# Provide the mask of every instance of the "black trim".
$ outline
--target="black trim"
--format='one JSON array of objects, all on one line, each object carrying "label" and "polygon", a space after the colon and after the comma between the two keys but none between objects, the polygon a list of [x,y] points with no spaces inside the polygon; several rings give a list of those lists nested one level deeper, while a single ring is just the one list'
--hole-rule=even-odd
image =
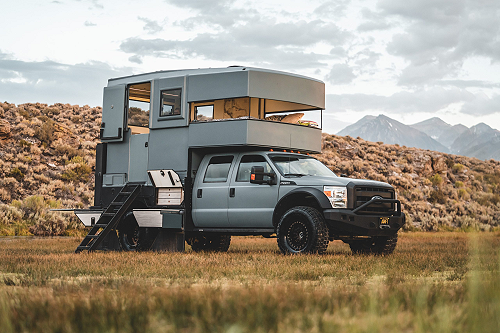
[{"label": "black trim", "polygon": [[94,206],[103,207],[102,202],[102,194],[103,176],[106,172],[107,156],[107,143],[98,143],[96,147],[96,152],[95,175],[95,187]]}]

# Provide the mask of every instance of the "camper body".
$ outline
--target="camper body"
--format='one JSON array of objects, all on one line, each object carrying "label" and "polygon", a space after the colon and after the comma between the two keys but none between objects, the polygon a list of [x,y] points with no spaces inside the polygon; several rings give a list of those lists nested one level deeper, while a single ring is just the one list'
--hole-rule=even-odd
[{"label": "camper body", "polygon": [[[99,143],[96,150],[95,193],[94,206],[87,210],[79,210],[75,213],[91,230],[77,250],[140,250],[183,251],[185,240],[195,250],[227,251],[231,235],[262,235],[268,237],[277,234],[278,244],[283,253],[325,252],[329,240],[340,239],[349,243],[354,252],[390,253],[397,242],[397,232],[406,222],[393,188],[387,183],[339,177],[309,154],[321,152],[321,129],[315,124],[320,123],[325,97],[324,84],[320,81],[288,73],[245,67],[230,68],[167,71],[110,79],[104,91],[103,112]],[[320,115],[315,120],[302,120],[301,116],[309,117],[314,114]]]}]

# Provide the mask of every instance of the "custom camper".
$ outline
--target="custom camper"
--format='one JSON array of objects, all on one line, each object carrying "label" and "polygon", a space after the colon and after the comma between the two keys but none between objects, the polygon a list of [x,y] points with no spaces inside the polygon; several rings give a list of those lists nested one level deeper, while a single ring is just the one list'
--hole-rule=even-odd
[{"label": "custom camper", "polygon": [[94,205],[88,209],[76,210],[76,214],[90,231],[75,252],[101,250],[125,250],[184,251],[186,242],[196,251],[228,251],[232,236],[257,235],[277,238],[278,247],[284,254],[303,253],[324,253],[330,240],[344,240],[355,253],[391,253],[396,245],[398,231],[406,221],[393,186],[383,182],[339,177],[311,155],[321,152],[322,113],[325,107],[325,85],[321,81],[294,74],[256,68],[235,66],[224,68],[163,71],[110,79],[104,92],[100,141],[96,150],[95,185]]}]

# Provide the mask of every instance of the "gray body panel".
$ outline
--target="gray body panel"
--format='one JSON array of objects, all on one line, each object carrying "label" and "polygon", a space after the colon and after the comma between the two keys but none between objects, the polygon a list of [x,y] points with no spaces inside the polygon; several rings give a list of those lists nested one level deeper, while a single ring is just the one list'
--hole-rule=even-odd
[{"label": "gray body panel", "polygon": [[[104,88],[103,99],[102,122],[103,124],[104,122],[103,133],[101,140],[104,142],[119,142],[123,141],[123,133],[125,129],[125,99],[126,85],[118,85],[120,86],[106,87]],[[121,131],[120,137],[118,137]]]},{"label": "gray body panel", "polygon": [[[196,227],[230,227],[228,216],[229,182],[232,176],[236,158],[233,159],[227,180],[225,182],[207,183],[203,182],[206,169],[211,156],[214,155],[207,155],[203,160],[196,178],[192,195],[192,212],[193,222]],[[230,155],[234,156],[238,154],[217,154],[218,156],[223,155]],[[201,198],[198,197],[198,191],[201,190]]]},{"label": "gray body panel", "polygon": [[237,67],[163,71],[136,75],[108,80],[108,87],[162,79],[179,78],[187,78],[186,90],[188,90],[187,102],[212,100],[220,98],[250,97],[265,98],[282,101],[289,101],[314,107],[320,109],[324,109],[325,105],[324,95],[325,91],[323,82],[315,79],[290,73],[264,69],[263,68]]},{"label": "gray body panel", "polygon": [[[229,224],[234,228],[273,228],[272,220],[274,211],[278,198],[279,185],[257,184],[253,184],[249,182],[236,182],[237,168],[243,155],[256,155],[259,153],[251,152],[249,153],[241,153],[237,160],[235,167],[235,171],[232,173],[231,180],[229,187],[234,189],[234,197],[229,197],[228,208],[228,214]],[[279,176],[271,165],[278,178],[276,183],[279,184]]]},{"label": "gray body panel", "polygon": [[[176,78],[160,79],[154,80],[152,89],[153,95],[159,97],[151,99],[150,128],[155,129],[188,126],[189,116],[189,108],[186,99],[186,95],[187,91],[186,86],[186,77],[174,77]],[[176,116],[161,117],[159,116],[161,107],[159,98],[161,90],[178,89],[182,89],[181,95],[182,101],[181,110],[181,114]]]},{"label": "gray body panel", "polygon": [[171,169],[176,171],[182,179],[186,174],[188,159],[188,127],[178,127],[176,128],[170,128],[167,130],[157,129],[159,130],[151,130],[149,136],[149,153],[148,170]]},{"label": "gray body panel", "polygon": [[189,147],[215,147],[248,146],[263,147],[277,149],[297,150],[305,152],[317,153],[321,153],[321,130],[316,128],[292,124],[254,119],[238,119],[234,120],[228,120],[209,122],[192,123],[189,127]]},{"label": "gray body panel", "polygon": [[128,173],[129,159],[129,142],[131,136],[129,132],[124,132],[124,141],[120,143],[108,143],[107,154],[107,158],[106,173]]},{"label": "gray body panel", "polygon": [[128,180],[132,182],[144,182],[148,180],[147,168],[148,164],[148,148],[145,143],[148,143],[149,134],[139,134],[137,135],[132,135],[130,138],[130,151],[134,153],[129,157],[129,173]]}]

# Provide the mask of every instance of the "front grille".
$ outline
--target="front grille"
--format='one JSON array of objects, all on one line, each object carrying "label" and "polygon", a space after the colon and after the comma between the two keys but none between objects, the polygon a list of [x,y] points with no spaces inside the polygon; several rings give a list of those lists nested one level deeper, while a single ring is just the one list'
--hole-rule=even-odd
[{"label": "front grille", "polygon": [[[379,196],[385,199],[395,199],[395,193],[392,188],[376,187],[371,187],[361,186],[355,188],[354,194],[355,198],[354,208],[356,208],[371,200],[375,196]],[[395,210],[395,203],[374,203],[365,208],[357,213],[362,214],[371,214],[375,213],[384,214],[392,214]]]}]

